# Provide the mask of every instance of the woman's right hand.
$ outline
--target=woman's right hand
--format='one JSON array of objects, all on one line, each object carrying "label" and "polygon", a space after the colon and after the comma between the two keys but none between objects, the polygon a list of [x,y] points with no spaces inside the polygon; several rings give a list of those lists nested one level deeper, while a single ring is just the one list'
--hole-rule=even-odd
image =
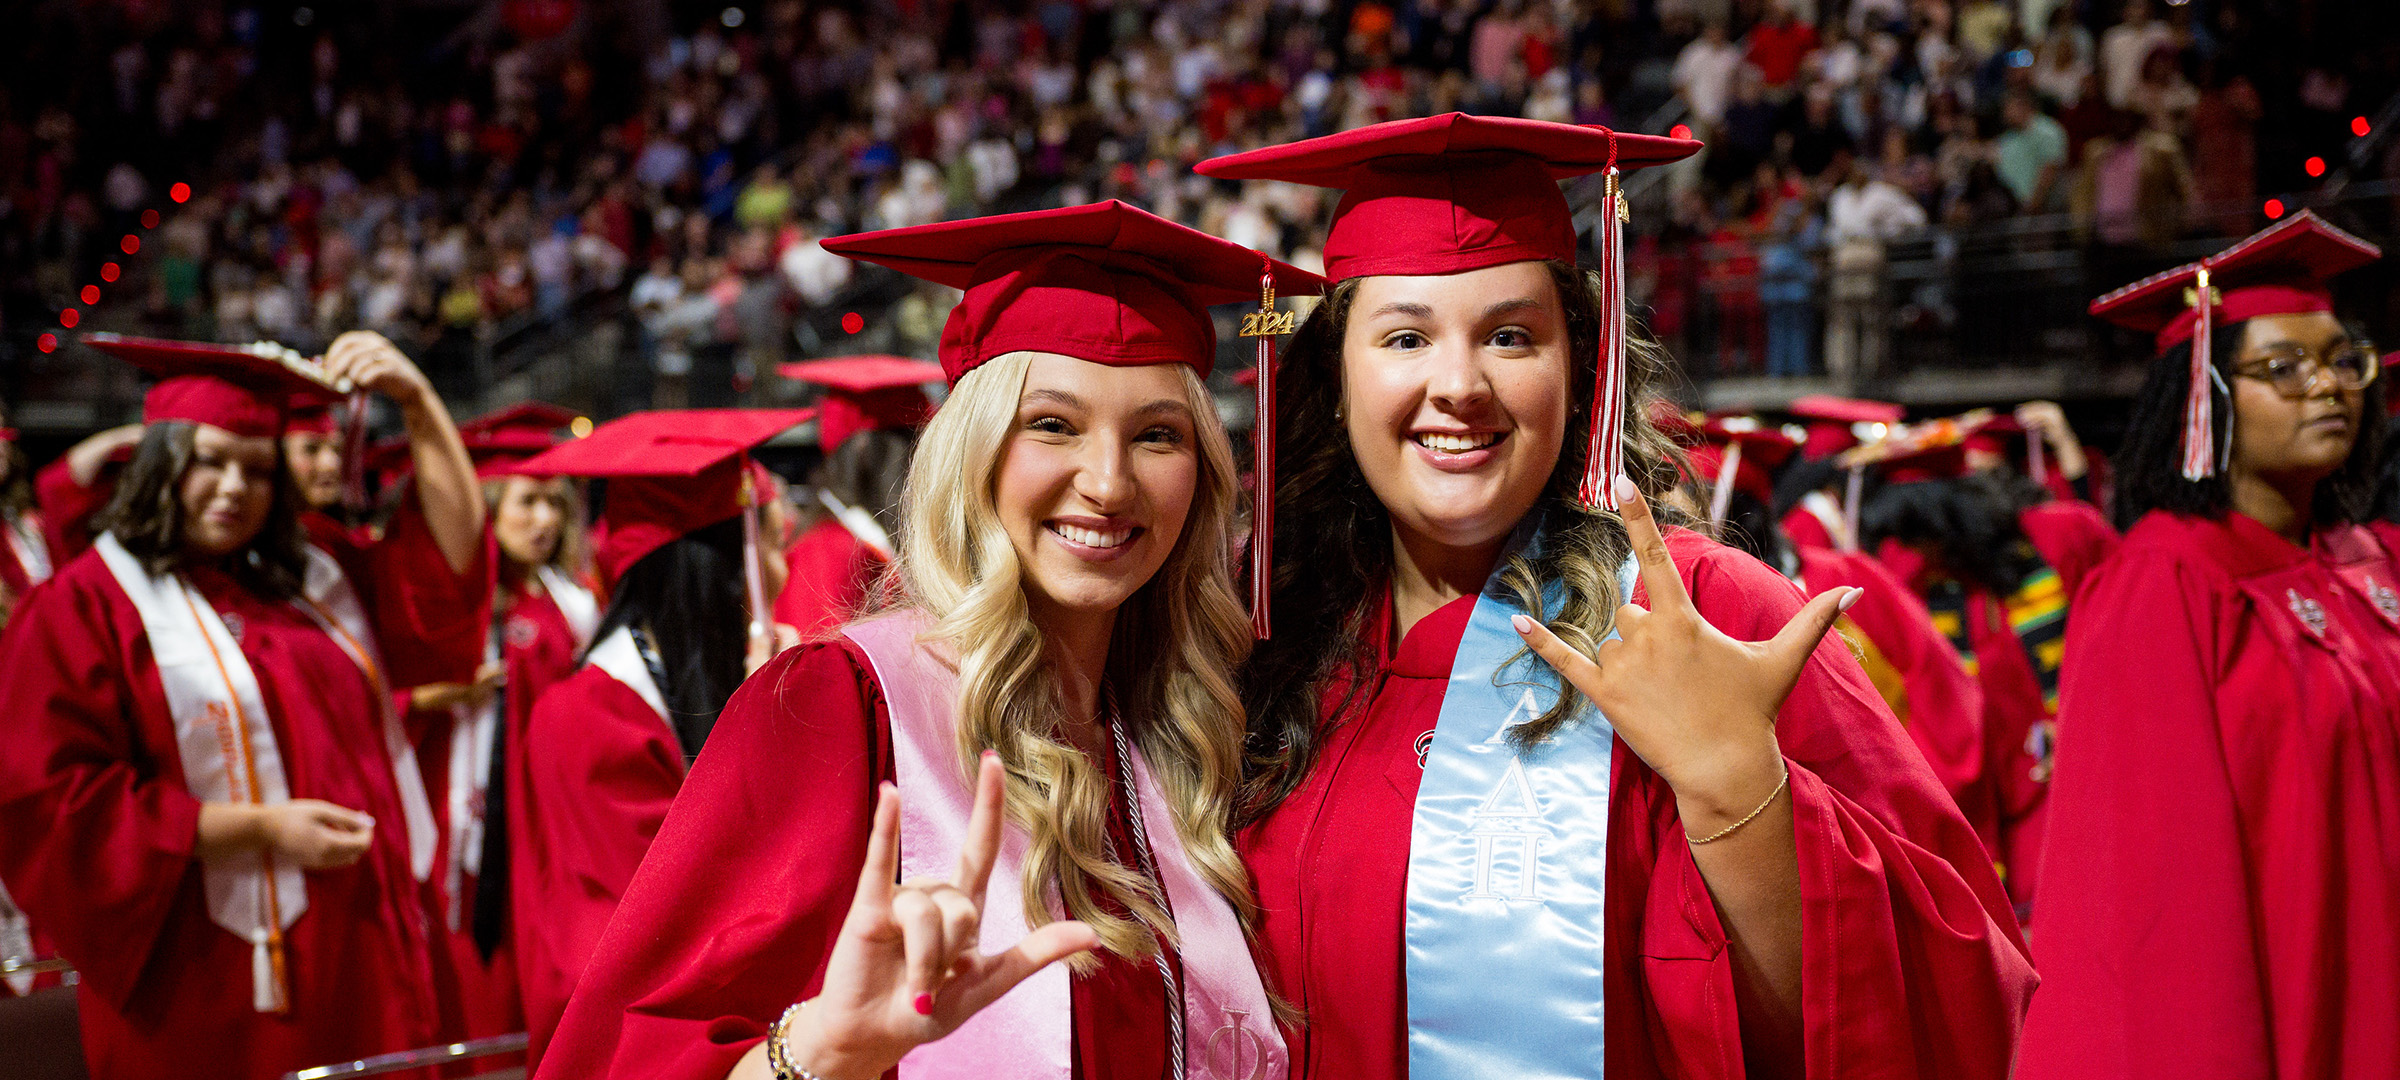
[{"label": "woman's right hand", "polygon": [[371,846],[375,823],[371,816],[319,800],[301,799],[265,807],[261,827],[266,849],[279,860],[310,870],[342,868],[357,862]]},{"label": "woman's right hand", "polygon": [[316,799],[299,799],[277,804],[211,803],[202,805],[194,854],[204,861],[264,850],[280,861],[304,869],[334,869],[354,864],[371,846],[375,822],[371,816]]},{"label": "woman's right hand", "polygon": [[1002,765],[987,751],[981,762],[976,796],[957,870],[949,880],[918,878],[897,886],[900,802],[895,786],[881,786],[867,855],[852,906],[833,947],[821,992],[796,1017],[784,1035],[790,1060],[829,1080],[863,1080],[883,1074],[916,1046],[939,1039],[1042,967],[1098,946],[1097,933],[1080,921],[1058,921],[1034,930],[1007,952],[987,956],[979,951],[981,908],[1001,838]]}]

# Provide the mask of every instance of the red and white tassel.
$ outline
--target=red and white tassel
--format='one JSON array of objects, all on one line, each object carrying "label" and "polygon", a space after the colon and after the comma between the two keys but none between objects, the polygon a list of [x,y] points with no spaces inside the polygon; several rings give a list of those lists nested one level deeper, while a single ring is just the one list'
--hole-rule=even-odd
[{"label": "red and white tassel", "polygon": [[[1256,416],[1254,431],[1253,509],[1250,542],[1251,568],[1251,604],[1254,638],[1262,641],[1270,638],[1273,561],[1276,416],[1274,334],[1262,332],[1256,336],[1255,374]],[[1261,270],[1262,315],[1271,318],[1273,311],[1273,265],[1270,260]]]},{"label": "red and white tassel", "polygon": [[352,512],[363,512],[369,506],[365,488],[368,406],[367,392],[363,389],[354,390],[348,397],[342,426],[340,430],[343,460],[343,502]]},{"label": "red and white tassel", "polygon": [[759,491],[750,464],[745,460],[741,483],[744,583],[750,610],[749,633],[752,640],[766,640],[772,647],[773,635],[772,610],[765,590],[761,536],[761,502],[772,493]]},{"label": "red and white tassel", "polygon": [[2034,484],[2047,487],[2049,471],[2047,465],[2044,438],[2040,431],[2030,432],[2027,443],[2028,473]]},{"label": "red and white tassel", "polygon": [[1864,465],[1852,465],[1848,470],[1842,507],[1842,535],[1835,538],[1838,549],[1846,553],[1857,553],[1860,549],[1860,519],[1865,469]]},{"label": "red and white tassel", "polygon": [[1592,422],[1584,475],[1578,487],[1577,501],[1586,508],[1619,509],[1614,480],[1624,473],[1622,435],[1625,421],[1628,335],[1624,283],[1624,254],[1622,224],[1627,218],[1612,139],[1610,164],[1605,173],[1599,237],[1601,290],[1600,305],[1601,325],[1596,386],[1591,406]]},{"label": "red and white tassel", "polygon": [[2198,271],[2192,301],[2198,312],[2190,353],[2189,385],[2184,414],[2181,473],[2186,480],[2199,481],[2214,474],[2216,467],[2215,424],[2213,416],[2213,362],[2212,351],[2214,298],[2209,269],[2204,264]]},{"label": "red and white tassel", "polygon": [[1727,520],[1730,509],[1730,500],[1734,489],[1743,451],[1743,444],[1737,440],[1728,443],[1723,451],[1719,468],[1715,477],[1709,509],[1709,519],[1712,524],[1721,525]]}]

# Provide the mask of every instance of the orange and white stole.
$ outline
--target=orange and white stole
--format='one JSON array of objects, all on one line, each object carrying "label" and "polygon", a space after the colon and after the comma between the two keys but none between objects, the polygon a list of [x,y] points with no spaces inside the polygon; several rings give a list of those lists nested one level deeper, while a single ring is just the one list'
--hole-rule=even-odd
[{"label": "orange and white stole", "polygon": [[337,560],[313,544],[309,548],[302,595],[295,603],[351,658],[370,683],[403,812],[412,877],[420,883],[429,881],[439,833],[413,746],[383,668],[370,621],[362,602]]},{"label": "orange and white stole", "polygon": [[[185,787],[201,803],[271,804],[291,799],[278,743],[254,673],[218,613],[187,581],[175,573],[152,575],[110,533],[99,536],[95,548],[140,615],[173,720]],[[259,1012],[284,1012],[290,1007],[282,935],[306,909],[308,901],[300,868],[281,864],[264,848],[202,862],[204,889],[211,921],[252,945],[253,1007]]]}]

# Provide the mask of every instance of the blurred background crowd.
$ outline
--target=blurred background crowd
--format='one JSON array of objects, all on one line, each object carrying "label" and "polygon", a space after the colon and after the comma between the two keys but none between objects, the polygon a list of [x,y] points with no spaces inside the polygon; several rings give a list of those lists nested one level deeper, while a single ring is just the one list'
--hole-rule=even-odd
[{"label": "blurred background crowd", "polygon": [[[353,326],[389,333],[466,409],[535,394],[609,414],[633,408],[783,400],[773,361],[864,348],[924,352],[951,298],[828,255],[812,241],[831,234],[1115,197],[1308,266],[1329,208],[1315,190],[1207,181],[1187,170],[1199,157],[1401,117],[1457,110],[1697,134],[1705,154],[1632,181],[1631,295],[1711,406],[1768,404],[1817,386],[1934,407],[2000,398],[2121,399],[2138,346],[2108,340],[2080,315],[2087,297],[2310,205],[2379,240],[2400,214],[2400,38],[2391,4],[2305,0],[882,0],[863,4],[776,0],[413,0],[372,5],[241,0],[27,0],[11,20],[25,59],[0,75],[0,347],[12,361],[0,384],[30,438],[65,437],[128,414],[131,378],[41,340],[64,325],[312,348]],[[2359,274],[2368,312],[2391,310],[2389,270]]]}]

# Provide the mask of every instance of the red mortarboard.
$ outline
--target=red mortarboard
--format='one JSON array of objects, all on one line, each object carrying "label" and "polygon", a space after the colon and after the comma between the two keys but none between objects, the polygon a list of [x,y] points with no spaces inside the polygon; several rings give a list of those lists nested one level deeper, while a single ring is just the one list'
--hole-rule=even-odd
[{"label": "red mortarboard", "polygon": [[[965,291],[945,324],[939,348],[940,365],[952,386],[971,369],[999,355],[1022,350],[1049,352],[1114,366],[1185,362],[1205,377],[1213,366],[1217,335],[1206,307],[1255,300],[1267,308],[1276,292],[1319,292],[1324,279],[1286,263],[1116,201],[868,233],[822,241],[825,249]],[[1272,378],[1260,385],[1256,498],[1252,524],[1254,633],[1267,635],[1264,562],[1272,548]],[[1271,336],[1260,336],[1258,367],[1271,366]]]},{"label": "red mortarboard", "polygon": [[1194,171],[1220,179],[1284,181],[1345,190],[1324,246],[1326,277],[1333,282],[1366,275],[1442,275],[1531,260],[1575,261],[1576,245],[1571,212],[1557,181],[1586,174],[1674,162],[1700,150],[1698,141],[1611,132],[1608,128],[1455,113],[1387,122],[1317,138],[1205,160]]},{"label": "red mortarboard", "polygon": [[2303,211],[2208,257],[2146,278],[2097,298],[2089,307],[2092,314],[2124,327],[2155,334],[2161,355],[2184,341],[2192,344],[2189,388],[2184,412],[2182,476],[2196,481],[2216,473],[2218,460],[2211,333],[2220,320],[2227,324],[2264,316],[2332,311],[2329,278],[2381,258],[2380,248],[2323,220],[2311,211]]},{"label": "red mortarboard", "polygon": [[1725,518],[1732,490],[1746,491],[1768,505],[1774,502],[1774,470],[1790,459],[1798,447],[1789,437],[1751,416],[1712,417],[1693,432],[1702,443],[1690,451],[1696,475],[1711,484],[1710,520],[1721,521]]},{"label": "red mortarboard", "polygon": [[338,427],[331,402],[312,392],[302,392],[291,397],[286,412],[285,433],[309,433],[330,435],[336,433]]},{"label": "red mortarboard", "polygon": [[605,529],[594,558],[603,580],[614,581],[630,566],[672,540],[740,514],[745,506],[745,468],[748,450],[813,417],[814,409],[697,409],[636,413],[599,426],[590,435],[554,447],[518,465],[514,472],[530,475],[567,475],[611,480],[600,516]]},{"label": "red mortarboard", "polygon": [[556,432],[584,418],[578,412],[547,403],[535,401],[515,404],[459,424],[462,441],[474,462],[479,479],[516,474],[523,463],[561,443]]},{"label": "red mortarboard", "polygon": [[1814,394],[1795,399],[1782,410],[1806,422],[1807,438],[1801,449],[1805,459],[1814,460],[1844,452],[1867,440],[1857,432],[1860,425],[1897,426],[1905,416],[1905,409],[1900,405],[1878,401]]},{"label": "red mortarboard", "polygon": [[542,401],[527,401],[510,405],[459,423],[461,433],[506,428],[512,429],[550,431],[569,426],[583,416],[576,411]]},{"label": "red mortarboard", "polygon": [[1114,200],[1073,207],[963,220],[844,236],[821,242],[830,251],[965,291],[944,326],[939,347],[940,366],[951,384],[993,357],[1024,350],[1056,353],[1112,366],[1183,362],[1206,374],[1213,364],[1217,336],[1206,307],[1257,299],[1262,271],[1281,292],[1315,292],[1323,283],[1316,275]]},{"label": "red mortarboard", "polygon": [[275,437],[285,431],[287,410],[299,399],[332,403],[350,389],[325,382],[316,363],[288,349],[265,343],[241,347],[132,337],[98,331],[84,336],[83,342],[160,378],[144,398],[144,422],[179,420],[207,424],[242,436]]},{"label": "red mortarboard", "polygon": [[[1621,221],[1624,210],[1617,174],[1627,168],[1678,161],[1700,150],[1699,141],[1617,133],[1605,127],[1450,113],[1439,116],[1388,122],[1312,139],[1209,159],[1194,167],[1201,174],[1224,179],[1274,180],[1345,189],[1324,245],[1326,276],[1331,282],[1376,275],[1426,276],[1454,274],[1523,261],[1577,261],[1573,216],[1557,181],[1591,173],[1606,173],[1599,234],[1604,322],[1584,475],[1577,496],[1584,505],[1615,508],[1614,480],[1622,471],[1626,342]],[[1260,389],[1262,408],[1273,403],[1271,378]],[[1262,421],[1261,440],[1272,434]]]},{"label": "red mortarboard", "polygon": [[1660,398],[1652,400],[1648,409],[1651,425],[1680,445],[1690,446],[1702,441],[1702,431],[1680,407],[1670,400]]},{"label": "red mortarboard", "polygon": [[908,430],[923,424],[934,408],[923,386],[944,380],[944,371],[938,364],[896,356],[860,355],[783,363],[777,369],[786,378],[818,385],[826,390],[817,403],[819,444],[828,454],[857,432],[886,428]]},{"label": "red mortarboard", "polygon": [[1850,469],[1874,469],[1889,483],[1908,483],[1959,477],[1969,474],[1966,452],[1967,438],[1990,421],[1989,414],[1978,412],[1923,422],[1896,431],[1885,439],[1857,447],[1843,454],[1839,463]]}]

